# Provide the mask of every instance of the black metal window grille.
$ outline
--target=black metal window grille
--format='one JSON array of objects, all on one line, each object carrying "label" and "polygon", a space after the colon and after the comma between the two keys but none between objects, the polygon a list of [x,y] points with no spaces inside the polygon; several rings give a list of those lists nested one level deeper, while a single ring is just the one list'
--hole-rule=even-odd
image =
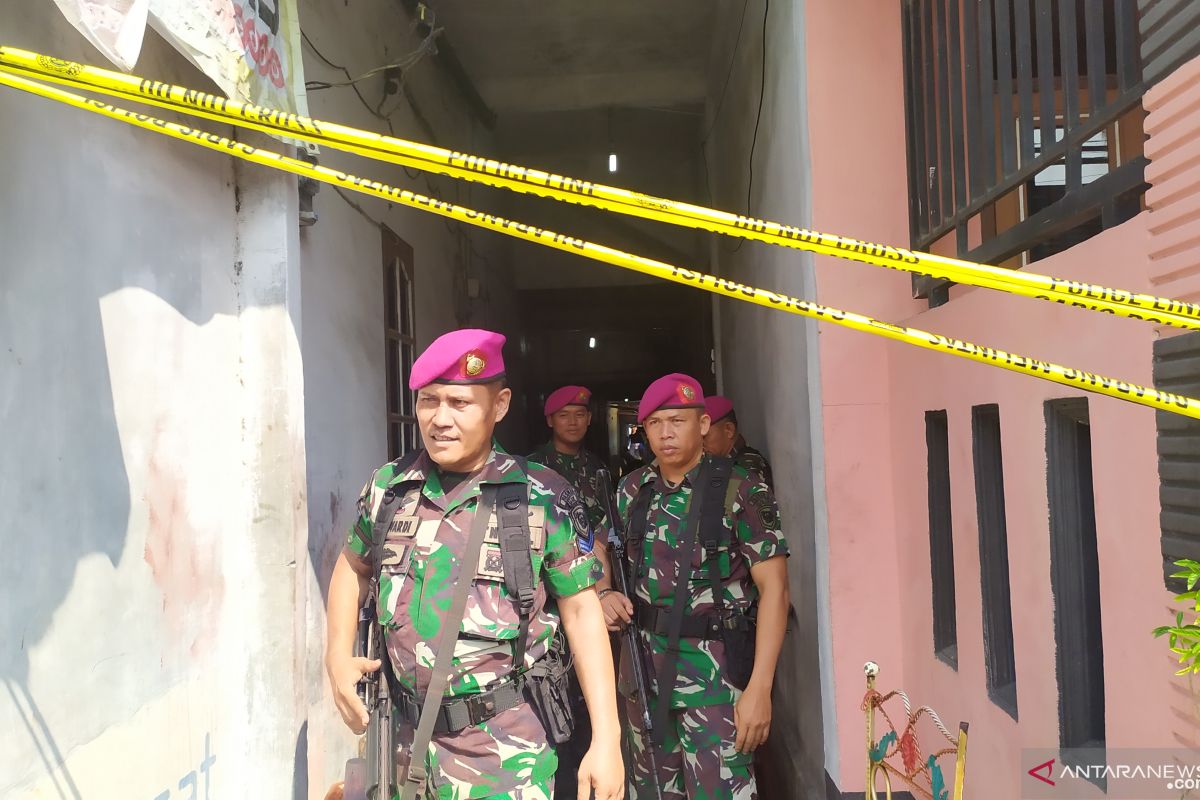
[{"label": "black metal window grille", "polygon": [[382,230],[383,258],[383,287],[385,330],[385,362],[387,446],[389,460],[393,460],[418,447],[420,442],[414,408],[414,393],[409,390],[407,384],[415,356],[415,312],[413,249],[392,231],[383,226]]},{"label": "black metal window grille", "polygon": [[[1145,87],[1140,66],[1137,3],[1132,0],[902,0],[910,233],[914,249],[953,253],[971,260],[1017,268],[1068,247],[1139,212],[1145,187],[1141,98]],[[946,281],[916,277],[913,292],[936,303],[946,300]]]},{"label": "black metal window grille", "polygon": [[925,412],[927,453],[929,536],[932,589],[933,638],[935,656],[955,669],[958,665],[957,656],[956,604],[954,577],[954,561],[947,415],[945,409]]},{"label": "black metal window grille", "polygon": [[[1106,747],[1104,679],[1100,587],[1088,404],[1084,397],[1050,401],[1045,404],[1048,497],[1050,518],[1051,585],[1055,611],[1054,620],[1060,727],[1060,741],[1064,762],[1077,766],[1093,762],[1090,756]],[[1103,777],[1092,780],[1104,789]],[[1094,752],[1080,753],[1082,747]]]},{"label": "black metal window grille", "polygon": [[972,408],[973,448],[980,562],[985,668],[989,699],[1017,720],[1016,673],[1012,623],[1009,560],[1008,554],[1000,422],[998,406],[991,404]]}]

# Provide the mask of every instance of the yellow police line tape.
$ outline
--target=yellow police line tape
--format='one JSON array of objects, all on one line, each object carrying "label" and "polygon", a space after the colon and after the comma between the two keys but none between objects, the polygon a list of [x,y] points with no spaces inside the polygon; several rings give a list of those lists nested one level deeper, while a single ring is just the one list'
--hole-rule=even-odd
[{"label": "yellow police line tape", "polygon": [[1016,271],[842,237],[683,203],[585,181],[230,100],[220,96],[109,71],[9,47],[0,47],[0,65],[20,74],[169,109],[207,119],[310,142],[372,158],[497,187],[662,222],[756,240],[901,271],[930,276],[1091,310],[1188,329],[1200,329],[1200,305],[1023,271]]},{"label": "yellow police line tape", "polygon": [[257,164],[339,186],[542,245],[728,297],[878,335],[937,352],[943,352],[1072,387],[1195,418],[1200,419],[1200,400],[1157,390],[924,331],[890,324],[861,315],[648,259],[562,234],[491,215],[259,148],[214,134],[123,109],[99,100],[78,95],[0,70],[0,85],[7,86]]}]

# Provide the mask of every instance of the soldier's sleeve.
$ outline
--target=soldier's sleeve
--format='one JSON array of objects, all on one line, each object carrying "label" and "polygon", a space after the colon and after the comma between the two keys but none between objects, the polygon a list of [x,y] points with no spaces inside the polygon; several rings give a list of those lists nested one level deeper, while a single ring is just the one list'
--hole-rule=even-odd
[{"label": "soldier's sleeve", "polygon": [[349,529],[343,551],[351,562],[366,564],[369,559],[369,553],[373,538],[373,523],[372,514],[375,483],[374,477],[364,486],[357,502],[357,515]]},{"label": "soldier's sleeve", "polygon": [[546,541],[542,572],[549,592],[552,596],[561,597],[573,595],[594,585],[602,575],[602,567],[591,551],[593,533],[578,493],[563,480],[547,482],[554,496],[546,504],[545,525]]},{"label": "soldier's sleeve", "polygon": [[751,567],[773,557],[789,555],[787,543],[783,535],[777,501],[761,474],[751,472],[738,493],[736,515],[736,527],[739,550]]}]

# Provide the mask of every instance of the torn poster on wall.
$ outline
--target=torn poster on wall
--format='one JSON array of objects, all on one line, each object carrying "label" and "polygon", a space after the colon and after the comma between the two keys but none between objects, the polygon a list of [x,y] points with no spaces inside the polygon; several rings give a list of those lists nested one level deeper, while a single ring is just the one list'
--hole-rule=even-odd
[{"label": "torn poster on wall", "polygon": [[53,0],[67,20],[78,30],[111,62],[126,71],[133,70],[140,52],[148,16],[149,0]]},{"label": "torn poster on wall", "polygon": [[296,0],[54,0],[67,19],[112,62],[127,72],[135,67],[147,22],[232,99],[307,115]]}]

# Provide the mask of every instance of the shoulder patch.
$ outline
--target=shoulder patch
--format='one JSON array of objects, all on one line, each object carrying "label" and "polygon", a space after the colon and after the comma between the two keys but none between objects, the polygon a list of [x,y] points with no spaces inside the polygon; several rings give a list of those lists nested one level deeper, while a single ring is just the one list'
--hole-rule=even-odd
[{"label": "shoulder patch", "polygon": [[578,491],[573,487],[569,485],[558,494],[557,503],[569,516],[580,550],[585,553],[590,553],[594,546],[594,534]]},{"label": "shoulder patch", "polygon": [[581,502],[579,494],[574,487],[569,486],[561,492],[558,499],[559,504],[564,508],[569,509],[573,506]]},{"label": "shoulder patch", "polygon": [[773,529],[778,527],[780,521],[777,505],[769,491],[759,491],[751,494],[749,498],[749,503],[755,510],[760,520],[765,527]]}]

